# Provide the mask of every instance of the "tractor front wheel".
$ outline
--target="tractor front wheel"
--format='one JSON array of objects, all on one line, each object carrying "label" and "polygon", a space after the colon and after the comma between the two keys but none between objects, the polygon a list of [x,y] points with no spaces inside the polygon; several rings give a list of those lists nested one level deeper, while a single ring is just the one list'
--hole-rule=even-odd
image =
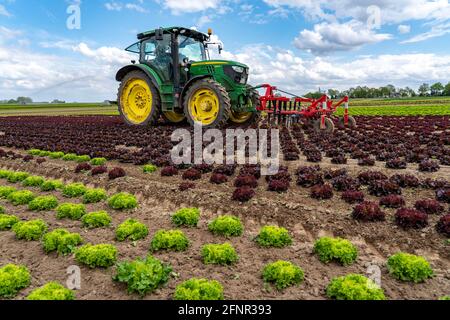
[{"label": "tractor front wheel", "polygon": [[325,118],[325,124],[323,128],[321,128],[321,118],[317,119],[314,123],[314,130],[319,133],[321,132],[326,133],[333,133],[335,129],[335,127],[333,122],[329,117]]},{"label": "tractor front wheel", "polygon": [[249,105],[251,102],[251,107],[255,109],[254,111],[250,112],[240,112],[231,110],[230,117],[230,121],[233,123],[242,125],[253,124],[258,123],[261,117],[261,113],[256,109],[260,102],[260,97],[258,91],[254,89],[250,86],[247,86],[249,93]]},{"label": "tractor front wheel", "polygon": [[226,90],[222,85],[211,79],[203,79],[194,83],[187,91],[184,100],[184,111],[187,119],[191,125],[200,124],[204,127],[222,127],[226,125],[231,111],[231,104],[229,96]]},{"label": "tractor front wheel", "polygon": [[121,116],[127,124],[143,126],[155,124],[159,118],[160,114],[160,99],[158,91],[149,78],[142,71],[132,71],[123,78],[119,88],[118,97],[118,103],[119,111]]}]

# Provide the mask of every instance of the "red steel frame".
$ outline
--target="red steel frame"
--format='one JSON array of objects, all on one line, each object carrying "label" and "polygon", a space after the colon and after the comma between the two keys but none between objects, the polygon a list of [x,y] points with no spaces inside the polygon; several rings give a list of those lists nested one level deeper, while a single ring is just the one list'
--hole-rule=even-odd
[{"label": "red steel frame", "polygon": [[[325,127],[325,118],[333,114],[339,106],[344,105],[345,110],[344,113],[344,124],[348,125],[349,109],[349,97],[345,96],[340,100],[334,103],[327,95],[324,95],[318,99],[299,97],[291,98],[275,95],[275,92],[278,91],[277,87],[268,84],[264,84],[257,87],[258,88],[265,88],[265,95],[260,97],[260,103],[256,110],[270,114],[279,115],[300,115],[306,118],[315,118],[319,116],[321,117],[321,128]],[[292,104],[293,102],[295,106],[301,106],[300,110],[292,110],[292,108],[287,108],[283,109],[283,107]]]}]

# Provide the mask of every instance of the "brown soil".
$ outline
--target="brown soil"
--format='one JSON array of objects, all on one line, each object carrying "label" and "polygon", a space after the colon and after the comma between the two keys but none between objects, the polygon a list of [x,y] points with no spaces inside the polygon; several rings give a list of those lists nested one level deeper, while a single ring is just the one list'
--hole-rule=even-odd
[{"label": "brown soil", "polygon": [[[109,162],[109,166],[121,166],[128,172],[128,177],[109,182],[106,175],[95,177],[73,173],[76,164],[59,160],[50,160],[38,166],[35,162],[26,163],[21,160],[0,159],[0,168],[21,170],[51,178],[61,178],[66,182],[80,181],[92,187],[103,187],[111,194],[122,190],[138,195],[139,208],[130,212],[118,212],[108,209],[104,203],[87,206],[90,211],[104,209],[110,212],[113,218],[113,228],[87,230],[81,227],[81,221],[57,220],[55,212],[33,213],[25,207],[14,207],[4,200],[0,202],[7,212],[27,220],[40,217],[48,222],[50,229],[62,227],[81,234],[86,243],[111,243],[117,246],[120,260],[127,260],[147,256],[152,235],[159,229],[172,229],[170,215],[180,207],[197,206],[203,211],[198,229],[184,229],[192,244],[187,251],[179,253],[166,252],[156,253],[156,257],[172,265],[176,276],[170,280],[166,286],[149,295],[144,299],[170,299],[176,286],[190,277],[204,277],[218,280],[224,285],[226,299],[326,299],[325,288],[333,277],[353,273],[366,274],[369,265],[379,265],[382,273],[382,286],[389,299],[433,299],[450,293],[450,247],[434,228],[439,216],[435,215],[430,216],[429,226],[421,230],[402,230],[393,223],[394,210],[387,209],[388,217],[385,222],[361,223],[352,219],[350,214],[353,207],[340,199],[340,193],[336,192],[332,200],[318,201],[309,197],[309,189],[298,187],[294,182],[288,192],[281,194],[266,191],[267,183],[261,178],[256,197],[244,204],[230,200],[233,189],[233,179],[221,186],[209,183],[209,174],[205,174],[202,179],[196,182],[196,189],[183,192],[177,191],[182,177],[161,177],[158,172],[153,174],[143,174],[140,167]],[[78,265],[73,256],[61,257],[43,252],[41,243],[16,240],[13,232],[0,232],[0,264],[13,263],[26,265],[32,273],[32,283],[30,287],[21,291],[17,298],[23,300],[32,289],[54,280],[65,284],[68,276],[65,272],[70,265]],[[388,274],[385,264],[387,258],[400,250],[425,256],[431,263],[436,276],[422,284],[410,284],[397,281]],[[77,299],[140,299],[135,295],[128,295],[125,286],[112,281],[113,269],[90,269],[80,264],[82,280],[81,290],[77,291]],[[352,241],[359,248],[359,257],[353,265],[345,267],[332,263],[322,264],[312,252],[314,241],[323,234],[344,237]],[[279,259],[289,260],[302,267],[305,272],[305,280],[301,285],[281,291],[263,283],[260,272],[265,264]],[[206,243],[220,243],[226,241],[232,242],[240,257],[239,263],[231,267],[204,265],[200,257],[200,247]],[[293,237],[293,245],[283,249],[262,249],[251,240],[257,235],[259,228],[267,224],[276,224],[287,228]],[[214,236],[207,231],[207,224],[213,217],[224,213],[238,215],[245,225],[244,236],[229,239]],[[134,245],[130,242],[117,242],[114,238],[115,227],[129,217],[133,217],[145,223],[149,227],[150,235]],[[413,167],[403,170],[387,170],[378,163],[376,169],[391,174],[408,171],[421,177],[450,177],[450,168],[443,166],[439,172],[432,174],[421,174]],[[421,189],[404,189],[403,194],[408,206],[412,206],[417,199],[434,197],[433,191]],[[321,163],[321,167],[347,167],[352,175],[369,168],[357,166],[354,162],[347,165],[332,165],[326,160]],[[291,173],[304,161],[303,157],[300,161],[289,163]],[[58,192],[54,192],[62,202],[80,202],[64,199]],[[367,199],[377,199],[367,195]]]}]

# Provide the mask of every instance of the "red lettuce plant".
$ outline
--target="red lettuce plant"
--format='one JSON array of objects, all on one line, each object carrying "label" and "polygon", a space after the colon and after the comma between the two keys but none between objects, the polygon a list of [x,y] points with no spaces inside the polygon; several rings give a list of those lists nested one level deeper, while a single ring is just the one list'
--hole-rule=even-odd
[{"label": "red lettuce plant", "polygon": [[450,213],[441,217],[438,222],[436,226],[436,230],[440,233],[447,237],[450,237]]},{"label": "red lettuce plant", "polygon": [[179,186],[179,190],[181,191],[185,191],[191,189],[193,189],[197,186],[194,183],[190,182],[182,182]]},{"label": "red lettuce plant", "polygon": [[382,206],[390,208],[400,208],[404,206],[405,205],[405,201],[403,197],[399,195],[386,195],[388,196],[384,196],[380,199],[379,204]]},{"label": "red lettuce plant", "polygon": [[125,169],[118,167],[111,169],[108,174],[109,179],[112,180],[127,176],[126,175]]},{"label": "red lettuce plant", "polygon": [[395,216],[395,220],[396,224],[405,229],[409,228],[413,228],[418,229],[426,227],[428,224],[428,214],[424,213],[417,210],[406,208],[401,208],[397,210]]},{"label": "red lettuce plant", "polygon": [[108,172],[108,171],[107,167],[103,165],[104,166],[100,166],[94,167],[91,171],[91,175],[94,176],[103,174]]},{"label": "red lettuce plant", "polygon": [[362,202],[364,201],[364,193],[360,191],[351,190],[347,190],[342,193],[341,198],[346,202],[350,204],[352,204]]},{"label": "red lettuce plant", "polygon": [[385,213],[382,211],[377,203],[369,201],[364,201],[364,202],[354,207],[352,214],[352,217],[357,220],[366,221],[384,221],[385,219]]},{"label": "red lettuce plant", "polygon": [[242,202],[246,202],[248,201],[255,196],[255,190],[247,186],[245,186],[243,187],[236,188],[234,192],[233,191],[232,199],[238,201]]},{"label": "red lettuce plant", "polygon": [[89,171],[93,168],[92,167],[89,163],[85,162],[86,163],[81,163],[77,165],[75,169],[75,173],[77,173]]},{"label": "red lettuce plant", "polygon": [[182,178],[184,180],[191,180],[193,181],[201,179],[202,175],[202,172],[196,169],[192,168],[190,168],[183,173]]},{"label": "red lettuce plant", "polygon": [[178,169],[173,166],[165,166],[161,171],[161,176],[173,176],[178,175]]},{"label": "red lettuce plant", "polygon": [[228,180],[227,176],[225,174],[217,173],[213,173],[210,178],[210,182],[216,184],[222,184],[227,182]]},{"label": "red lettuce plant", "polygon": [[285,180],[270,180],[270,181],[268,185],[268,190],[270,191],[279,192],[279,193],[287,191],[289,188],[289,182]]},{"label": "red lettuce plant", "polygon": [[237,177],[234,183],[235,187],[242,187],[246,186],[251,188],[255,188],[258,186],[258,182],[254,175],[242,175]]},{"label": "red lettuce plant", "polygon": [[316,185],[311,188],[311,197],[315,199],[329,199],[333,197],[333,191],[332,187],[328,184],[325,184],[321,185]]},{"label": "red lettuce plant", "polygon": [[424,199],[422,200],[417,200],[414,205],[415,209],[428,214],[435,214],[440,213],[444,211],[444,207],[436,200],[432,199]]}]

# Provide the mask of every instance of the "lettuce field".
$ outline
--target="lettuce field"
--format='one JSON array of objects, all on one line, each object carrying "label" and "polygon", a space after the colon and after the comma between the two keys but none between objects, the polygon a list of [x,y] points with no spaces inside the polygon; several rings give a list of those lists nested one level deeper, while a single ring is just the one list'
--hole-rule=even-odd
[{"label": "lettuce field", "polygon": [[271,176],[262,176],[259,165],[175,165],[168,154],[174,145],[169,137],[177,127],[164,124],[152,128],[128,127],[115,115],[57,116],[9,116],[0,118],[0,280],[0,299],[65,300],[108,299],[440,299],[450,294],[450,104],[446,101],[437,106],[417,100],[399,107],[394,102],[384,101],[385,105],[373,106],[357,100],[351,111],[359,124],[356,129],[340,128],[331,135],[319,134],[302,122],[280,130],[280,172]]}]

